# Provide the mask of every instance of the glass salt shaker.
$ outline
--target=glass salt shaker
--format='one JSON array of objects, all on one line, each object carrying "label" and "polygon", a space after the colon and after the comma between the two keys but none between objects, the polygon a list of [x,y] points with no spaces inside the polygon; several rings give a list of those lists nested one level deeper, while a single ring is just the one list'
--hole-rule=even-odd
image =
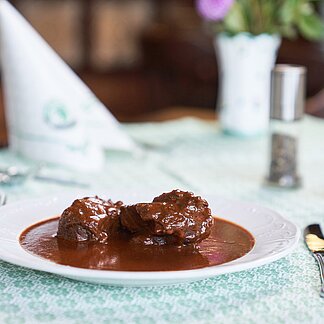
[{"label": "glass salt shaker", "polygon": [[271,78],[271,112],[270,110],[271,150],[269,172],[266,179],[268,185],[285,188],[298,188],[301,184],[298,167],[299,161],[300,127],[304,112],[305,98],[306,67],[300,66],[279,64],[273,68]]}]

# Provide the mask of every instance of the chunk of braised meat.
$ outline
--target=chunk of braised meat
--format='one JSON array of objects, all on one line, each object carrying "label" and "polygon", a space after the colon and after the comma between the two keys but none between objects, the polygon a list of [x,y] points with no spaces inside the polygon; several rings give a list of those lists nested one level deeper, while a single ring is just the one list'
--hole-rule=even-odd
[{"label": "chunk of braised meat", "polygon": [[60,218],[59,222],[57,235],[59,238],[63,238],[67,240],[80,242],[83,241],[92,241],[105,242],[120,229],[120,208],[123,204],[121,201],[114,203],[110,200],[104,200],[98,197],[87,197],[82,199],[78,199],[73,202],[71,206],[64,210]]},{"label": "chunk of braised meat", "polygon": [[165,193],[155,198],[152,203],[141,203],[129,206],[123,206],[121,209],[121,222],[122,226],[131,232],[136,234],[134,239],[138,242],[142,242],[147,245],[177,244],[177,245],[197,243],[208,237],[213,223],[213,218],[207,202],[202,198],[191,193],[178,190],[175,190],[169,193]]}]

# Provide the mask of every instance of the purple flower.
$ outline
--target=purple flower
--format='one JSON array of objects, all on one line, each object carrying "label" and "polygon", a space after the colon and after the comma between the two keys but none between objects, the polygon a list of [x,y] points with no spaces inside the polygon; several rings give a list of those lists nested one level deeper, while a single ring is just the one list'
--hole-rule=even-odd
[{"label": "purple flower", "polygon": [[220,20],[224,18],[231,7],[234,1],[235,0],[197,0],[197,9],[199,13],[204,19],[214,21]]}]

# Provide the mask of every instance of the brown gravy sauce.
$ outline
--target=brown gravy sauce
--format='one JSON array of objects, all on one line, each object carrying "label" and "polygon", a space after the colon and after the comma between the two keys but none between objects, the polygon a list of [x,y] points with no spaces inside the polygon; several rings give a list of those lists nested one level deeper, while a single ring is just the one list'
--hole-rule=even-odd
[{"label": "brown gravy sauce", "polygon": [[255,241],[252,235],[245,229],[235,224],[217,217],[209,237],[195,246],[184,246],[180,247],[170,246],[144,246],[131,241],[128,234],[123,233],[106,244],[91,242],[76,243],[56,238],[59,217],[33,224],[20,235],[20,243],[23,248],[30,253],[59,264],[88,269],[126,271],[164,271],[189,270],[222,264],[244,256],[253,248]]}]

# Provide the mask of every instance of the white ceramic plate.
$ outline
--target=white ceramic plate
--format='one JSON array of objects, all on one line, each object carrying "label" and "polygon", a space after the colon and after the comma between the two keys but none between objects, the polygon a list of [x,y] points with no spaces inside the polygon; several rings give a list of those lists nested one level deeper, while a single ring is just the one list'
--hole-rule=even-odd
[{"label": "white ceramic plate", "polygon": [[[33,224],[60,214],[74,199],[93,195],[93,193],[72,193],[61,195],[55,195],[49,198],[36,199],[9,205],[0,208],[0,259],[21,266],[55,274],[82,281],[112,285],[133,286],[165,285],[193,281],[232,272],[240,271],[260,266],[277,260],[287,255],[296,247],[300,234],[299,229],[292,223],[273,211],[256,205],[232,201],[213,196],[204,196],[209,203],[214,215],[231,221],[240,225],[252,233],[256,240],[254,248],[246,255],[233,261],[220,265],[199,269],[182,271],[140,272],[92,270],[78,268],[56,264],[28,253],[19,244],[19,236],[24,229]],[[117,200],[122,200],[126,203],[134,203],[140,201],[151,201],[155,193],[140,194],[123,192],[125,193],[110,193],[108,197],[104,194],[99,196]]]}]

